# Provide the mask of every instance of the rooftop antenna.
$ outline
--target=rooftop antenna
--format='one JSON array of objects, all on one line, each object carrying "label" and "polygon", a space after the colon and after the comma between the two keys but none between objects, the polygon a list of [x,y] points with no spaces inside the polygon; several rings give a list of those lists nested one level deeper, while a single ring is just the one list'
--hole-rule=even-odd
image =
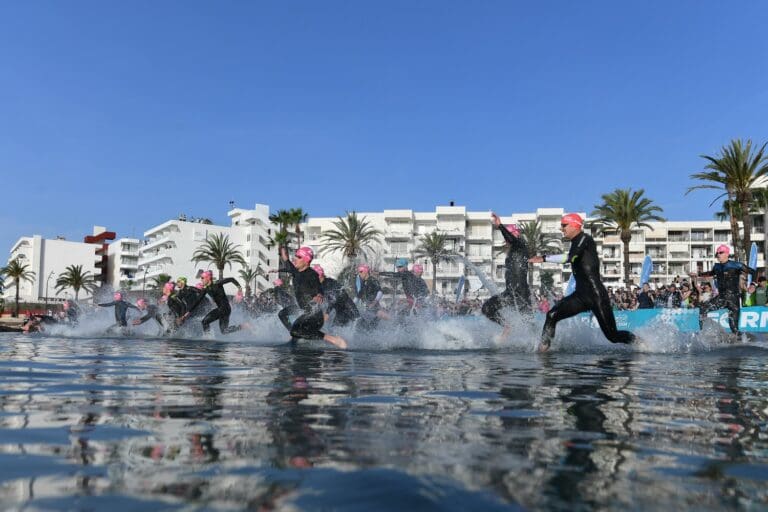
[{"label": "rooftop antenna", "polygon": [[230,209],[234,209],[235,205],[235,201],[230,199],[229,204]]}]

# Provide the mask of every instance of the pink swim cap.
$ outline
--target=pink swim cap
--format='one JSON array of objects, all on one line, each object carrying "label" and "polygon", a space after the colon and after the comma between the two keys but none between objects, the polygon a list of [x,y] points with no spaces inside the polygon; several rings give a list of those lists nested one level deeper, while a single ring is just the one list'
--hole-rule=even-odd
[{"label": "pink swim cap", "polygon": [[203,272],[202,271],[201,277],[203,280],[207,279],[211,280],[213,275],[212,272],[213,271],[207,270]]},{"label": "pink swim cap", "polygon": [[718,246],[716,250],[716,254],[719,253],[725,253],[726,255],[730,255],[730,247],[727,245],[723,244],[719,246]]},{"label": "pink swim cap", "polygon": [[583,227],[583,220],[579,214],[575,213],[570,213],[563,216],[561,220],[561,224],[564,224],[579,228]]},{"label": "pink swim cap", "polygon": [[316,264],[311,267],[320,277],[324,277],[325,275],[324,270],[322,266],[318,264]]},{"label": "pink swim cap", "polygon": [[238,303],[243,301],[244,296],[242,290],[238,290],[235,295],[234,300]]},{"label": "pink swim cap", "polygon": [[164,284],[163,288],[163,292],[164,294],[168,294],[172,293],[175,289],[175,284],[172,282],[168,282]]},{"label": "pink swim cap", "polygon": [[415,274],[422,274],[424,269],[423,270],[423,265],[419,264],[414,264],[412,267],[412,272]]},{"label": "pink swim cap", "polygon": [[274,283],[275,286],[279,287],[283,285],[283,280],[279,278],[276,278],[273,283]]},{"label": "pink swim cap", "polygon": [[297,249],[295,253],[295,257],[303,260],[308,263],[312,261],[314,257],[314,251],[309,247],[304,246]]},{"label": "pink swim cap", "polygon": [[122,294],[119,292],[115,292],[113,295],[113,300],[116,301],[121,301],[122,299]]},{"label": "pink swim cap", "polygon": [[515,224],[507,224],[505,227],[513,236],[518,237],[520,236],[520,232],[519,227]]},{"label": "pink swim cap", "polygon": [[370,272],[370,266],[366,264],[360,264],[358,267],[358,272]]},{"label": "pink swim cap", "polygon": [[148,305],[146,299],[142,298],[140,298],[139,300],[138,298],[136,305],[140,307]]}]

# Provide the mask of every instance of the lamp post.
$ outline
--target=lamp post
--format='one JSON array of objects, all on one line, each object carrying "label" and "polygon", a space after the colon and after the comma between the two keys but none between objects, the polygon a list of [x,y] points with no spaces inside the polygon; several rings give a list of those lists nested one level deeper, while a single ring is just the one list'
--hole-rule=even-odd
[{"label": "lamp post", "polygon": [[45,306],[46,314],[48,309],[48,307],[47,309],[48,303],[48,292],[49,282],[54,273],[53,269],[51,271],[47,277],[46,281],[45,294]]}]

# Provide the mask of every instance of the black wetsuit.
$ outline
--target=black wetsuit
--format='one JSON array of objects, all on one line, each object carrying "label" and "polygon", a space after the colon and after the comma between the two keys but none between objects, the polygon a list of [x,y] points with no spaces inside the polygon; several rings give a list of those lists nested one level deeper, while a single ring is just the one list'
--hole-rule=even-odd
[{"label": "black wetsuit", "polygon": [[196,304],[203,291],[191,286],[187,285],[176,289],[175,296],[182,305],[183,309],[181,316],[187,312],[192,313],[192,306]]},{"label": "black wetsuit", "polygon": [[134,309],[139,310],[136,306],[120,299],[119,301],[114,301],[107,303],[101,303],[97,306],[104,307],[114,306],[115,323],[106,330],[111,331],[118,327],[127,327],[127,320],[126,316],[129,309]]},{"label": "black wetsuit", "polygon": [[209,332],[211,323],[218,320],[222,334],[226,334],[237,331],[242,327],[240,325],[232,326],[229,325],[229,320],[231,313],[231,307],[228,298],[224,289],[224,285],[230,283],[234,284],[240,289],[239,283],[235,278],[229,277],[211,283],[202,289],[201,293],[193,305],[190,307],[189,312],[193,312],[205,298],[206,295],[210,296],[216,306],[216,308],[207,313],[202,320],[202,324],[204,332]]},{"label": "black wetsuit", "polygon": [[396,272],[383,272],[379,275],[396,278],[401,281],[403,292],[408,302],[408,306],[400,314],[408,315],[425,305],[425,300],[429,294],[428,287],[422,278],[417,276],[412,271],[406,270]]},{"label": "black wetsuit", "polygon": [[368,330],[375,328],[378,324],[379,320],[377,313],[379,309],[379,305],[376,301],[377,296],[381,292],[381,288],[377,280],[369,276],[367,280],[362,280],[360,289],[356,291],[356,296],[364,305],[365,309],[365,313],[361,314],[361,320],[359,327]]},{"label": "black wetsuit", "polygon": [[339,282],[332,278],[327,277],[322,281],[321,286],[325,301],[324,302],[328,312],[335,311],[334,324],[343,326],[348,324],[360,317],[359,311],[354,303]]},{"label": "black wetsuit", "polygon": [[755,276],[756,270],[736,261],[729,260],[725,263],[715,263],[710,271],[698,274],[703,277],[714,277],[717,282],[718,295],[700,305],[700,322],[708,312],[723,308],[729,310],[728,323],[732,333],[739,333],[738,324],[740,313],[740,301],[741,297],[740,286],[741,274],[751,274]]},{"label": "black wetsuit", "polygon": [[[312,268],[307,268],[303,271],[299,271],[290,261],[283,260],[281,271],[291,273],[296,305],[290,305],[282,309],[278,314],[280,320],[289,331],[293,339],[323,340],[325,335],[321,330],[324,323],[323,311],[313,299],[318,295],[322,295],[322,289],[318,274]],[[298,312],[302,312],[300,316],[291,324],[289,316]]]},{"label": "black wetsuit", "polygon": [[509,247],[505,261],[505,278],[506,288],[503,292],[488,299],[482,306],[482,312],[486,317],[495,322],[503,325],[504,321],[501,315],[501,310],[508,305],[521,313],[531,314],[530,291],[528,284],[528,261],[529,255],[528,248],[524,240],[511,234],[504,225],[500,223],[498,227]]},{"label": "black wetsuit", "polygon": [[144,311],[144,315],[139,320],[139,324],[143,324],[150,320],[154,318],[162,328],[163,325],[162,318],[159,312],[159,308],[155,305],[147,305],[147,307]]},{"label": "black wetsuit", "polygon": [[630,343],[634,340],[634,336],[631,332],[617,330],[615,318],[611,306],[609,295],[600,278],[600,265],[594,240],[591,236],[581,232],[571,240],[571,245],[567,260],[571,266],[576,285],[574,292],[561,300],[547,313],[542,335],[542,345],[548,347],[554,337],[556,324],[560,321],[582,312],[591,311],[596,318],[605,336],[613,343]]}]

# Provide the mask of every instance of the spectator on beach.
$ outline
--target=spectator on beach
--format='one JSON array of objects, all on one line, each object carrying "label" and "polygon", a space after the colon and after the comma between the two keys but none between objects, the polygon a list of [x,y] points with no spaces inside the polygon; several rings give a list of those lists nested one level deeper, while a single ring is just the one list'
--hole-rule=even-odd
[{"label": "spectator on beach", "polygon": [[654,306],[654,301],[655,297],[648,283],[644,283],[640,292],[637,299],[638,303],[638,309],[652,309]]},{"label": "spectator on beach", "polygon": [[744,292],[743,300],[742,301],[742,305],[746,307],[755,306],[756,304],[756,290],[757,288],[756,283],[752,282],[747,287],[747,288]]},{"label": "spectator on beach", "polygon": [[768,298],[768,294],[766,292],[766,276],[760,276],[757,280],[757,285],[755,293],[755,306],[765,306]]}]

